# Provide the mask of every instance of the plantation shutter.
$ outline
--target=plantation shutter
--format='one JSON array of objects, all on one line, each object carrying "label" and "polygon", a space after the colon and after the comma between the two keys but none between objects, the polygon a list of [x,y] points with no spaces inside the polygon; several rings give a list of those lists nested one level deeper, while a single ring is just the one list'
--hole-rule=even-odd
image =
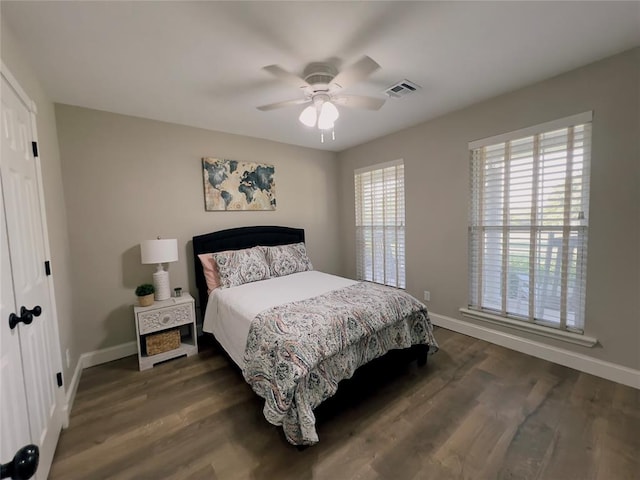
[{"label": "plantation shutter", "polygon": [[405,288],[405,243],[404,172],[403,160],[391,161],[355,171],[356,238],[357,260],[357,278],[401,288]]},{"label": "plantation shutter", "polygon": [[469,271],[470,309],[483,310],[499,315],[563,329],[582,332],[584,324],[588,227],[589,167],[591,148],[591,112],[516,132],[471,143],[471,201],[469,235]]}]

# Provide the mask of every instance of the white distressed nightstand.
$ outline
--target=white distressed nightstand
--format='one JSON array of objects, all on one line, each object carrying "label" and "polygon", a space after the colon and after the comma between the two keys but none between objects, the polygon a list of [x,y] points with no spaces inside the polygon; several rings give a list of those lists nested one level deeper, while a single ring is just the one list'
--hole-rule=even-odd
[{"label": "white distressed nightstand", "polygon": [[[181,356],[190,356],[198,353],[195,308],[195,303],[193,297],[187,293],[183,293],[181,297],[173,297],[167,300],[159,301],[148,307],[134,306],[139,366],[140,371],[151,368],[158,363]],[[180,329],[181,342],[179,348],[152,355],[147,355],[145,337],[150,334],[156,333],[176,328]]]}]

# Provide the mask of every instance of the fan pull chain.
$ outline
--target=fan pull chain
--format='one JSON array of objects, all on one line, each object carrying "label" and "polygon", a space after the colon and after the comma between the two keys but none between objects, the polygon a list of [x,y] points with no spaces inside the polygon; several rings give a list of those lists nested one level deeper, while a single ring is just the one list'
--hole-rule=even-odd
[{"label": "fan pull chain", "polygon": [[[324,132],[325,131],[321,130],[321,143],[324,143]],[[335,140],[335,131],[333,128],[331,134],[331,139],[334,140]]]}]

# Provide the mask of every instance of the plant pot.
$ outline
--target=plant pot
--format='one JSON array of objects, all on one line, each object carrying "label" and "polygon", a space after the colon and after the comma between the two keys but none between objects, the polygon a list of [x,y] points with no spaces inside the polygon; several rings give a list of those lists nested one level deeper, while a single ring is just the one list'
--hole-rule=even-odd
[{"label": "plant pot", "polygon": [[141,307],[145,307],[150,306],[154,303],[154,294],[152,293],[147,295],[138,297],[139,304]]}]

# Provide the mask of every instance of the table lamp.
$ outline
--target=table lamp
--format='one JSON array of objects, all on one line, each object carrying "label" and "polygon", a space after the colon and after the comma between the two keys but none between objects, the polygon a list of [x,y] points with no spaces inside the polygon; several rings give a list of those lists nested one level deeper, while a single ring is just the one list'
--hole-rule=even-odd
[{"label": "table lamp", "polygon": [[157,264],[157,270],[153,275],[153,283],[155,291],[155,301],[165,300],[171,297],[170,289],[169,274],[163,267],[164,263],[174,262],[178,260],[178,256],[177,239],[158,239],[144,241],[140,244],[141,252],[141,263],[146,264]]}]

